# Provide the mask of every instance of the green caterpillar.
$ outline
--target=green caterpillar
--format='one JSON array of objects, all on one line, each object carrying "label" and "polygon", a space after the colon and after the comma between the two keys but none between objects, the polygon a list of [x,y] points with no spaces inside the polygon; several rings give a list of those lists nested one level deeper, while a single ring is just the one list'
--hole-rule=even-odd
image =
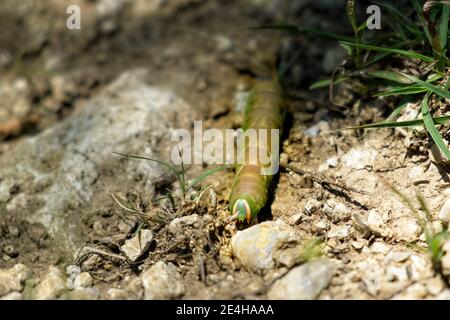
[{"label": "green caterpillar", "polygon": [[[236,216],[239,222],[247,221],[248,222],[257,215],[266,204],[268,197],[269,188],[274,175],[262,175],[261,170],[264,166],[259,162],[251,164],[247,161],[237,167],[236,173],[229,200],[229,208],[233,216]],[[284,93],[278,81],[274,80],[264,80],[258,82],[251,91],[248,98],[244,113],[244,119],[242,128],[246,133],[248,129],[265,129],[269,132],[272,129],[278,129],[280,139],[286,112],[286,101]],[[266,146],[262,146],[260,142],[245,141],[245,152],[247,153],[251,150],[271,154],[271,142],[269,133]]]}]

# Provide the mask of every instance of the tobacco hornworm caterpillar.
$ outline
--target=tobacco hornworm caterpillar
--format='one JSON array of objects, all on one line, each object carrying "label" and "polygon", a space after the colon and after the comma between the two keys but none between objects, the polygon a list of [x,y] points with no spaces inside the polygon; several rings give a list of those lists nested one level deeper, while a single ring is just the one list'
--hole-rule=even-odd
[{"label": "tobacco hornworm caterpillar", "polygon": [[[268,191],[274,175],[262,175],[261,172],[263,165],[259,162],[252,164],[245,162],[237,167],[235,178],[229,200],[229,207],[232,214],[237,216],[238,221],[242,222],[245,220],[249,221],[258,214],[265,205],[268,199]],[[277,80],[264,80],[258,82],[253,88],[249,95],[244,113],[244,119],[242,128],[246,133],[248,129],[266,129],[268,133],[273,129],[278,129],[280,139],[286,112],[286,100],[282,89]],[[270,132],[267,141],[270,142],[262,146],[259,139],[255,142],[246,140],[244,149],[248,153],[250,149],[264,152],[271,154]]]}]

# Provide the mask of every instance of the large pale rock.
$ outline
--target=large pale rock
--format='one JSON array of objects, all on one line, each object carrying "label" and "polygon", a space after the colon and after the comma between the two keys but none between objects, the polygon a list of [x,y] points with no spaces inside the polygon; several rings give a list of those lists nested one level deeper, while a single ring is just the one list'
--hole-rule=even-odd
[{"label": "large pale rock", "polygon": [[[146,84],[146,70],[137,70],[124,73],[97,96],[93,98],[78,112],[59,124],[27,140],[0,157],[0,202],[7,203],[5,215],[13,215],[29,222],[43,224],[60,248],[67,248],[72,255],[82,245],[85,238],[81,224],[83,214],[103,209],[111,201],[109,191],[128,190],[132,187],[150,196],[154,188],[154,182],[168,180],[168,174],[158,165],[149,161],[127,160],[113,154],[113,151],[152,157],[154,150],[158,150],[160,158],[170,159],[170,133],[177,128],[188,128],[196,113],[185,103],[169,91]],[[10,192],[13,185],[21,187],[19,193]]]}]

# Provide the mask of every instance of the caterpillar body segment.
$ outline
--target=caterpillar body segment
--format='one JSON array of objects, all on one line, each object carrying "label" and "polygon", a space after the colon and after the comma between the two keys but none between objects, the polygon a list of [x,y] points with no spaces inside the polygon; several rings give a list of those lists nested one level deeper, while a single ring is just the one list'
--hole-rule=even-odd
[{"label": "caterpillar body segment", "polygon": [[[272,138],[271,129],[278,129],[280,134],[275,137],[279,140],[282,132],[286,111],[286,101],[283,90],[277,81],[273,80],[264,80],[258,82],[251,91],[248,98],[244,113],[244,119],[242,128],[246,134],[249,129],[254,129],[258,132],[261,129],[266,129],[267,136],[263,140],[257,139],[256,140],[246,139],[244,148],[245,152],[244,163],[237,167],[235,178],[233,183],[229,201],[229,207],[233,216],[236,216],[239,222],[249,221],[256,216],[265,205],[268,199],[269,188],[273,179],[273,175],[267,174],[262,174],[262,169],[268,165],[259,161],[259,154],[271,155]],[[249,157],[248,155],[253,152],[258,155],[258,160],[256,163],[248,161]]]}]

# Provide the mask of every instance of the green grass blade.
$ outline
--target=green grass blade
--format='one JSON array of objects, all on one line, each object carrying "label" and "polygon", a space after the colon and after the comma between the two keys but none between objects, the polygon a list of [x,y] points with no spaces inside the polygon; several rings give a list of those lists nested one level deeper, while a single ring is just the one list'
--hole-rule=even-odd
[{"label": "green grass blade", "polygon": [[402,100],[399,106],[397,106],[387,118],[386,121],[392,121],[396,119],[400,114],[403,109],[408,106],[409,102],[410,104],[412,99],[408,98],[410,97],[405,96]]},{"label": "green grass blade", "polygon": [[343,41],[353,41],[353,38],[325,31],[313,28],[284,24],[279,24],[275,25],[266,25],[249,28],[255,30],[263,30],[267,29],[272,30],[281,30],[299,33],[307,33],[324,37],[338,40]]},{"label": "green grass blade", "polygon": [[164,166],[170,170],[176,175],[177,179],[181,184],[182,181],[180,175],[176,167],[173,165],[167,162],[160,160],[149,158],[141,156],[134,155],[130,155],[117,152],[113,152],[113,154],[119,155],[125,157],[137,159],[146,160],[154,162]]},{"label": "green grass blade", "polygon": [[383,79],[403,84],[412,84],[413,82],[412,80],[406,77],[402,74],[398,72],[386,70],[378,70],[380,71],[376,71],[368,72],[368,75],[374,77]]},{"label": "green grass blade", "polygon": [[402,72],[403,75],[417,84],[423,87],[441,97],[445,98],[450,99],[450,92],[443,89],[428,82],[424,81],[421,80],[414,76],[403,73]]},{"label": "green grass blade", "polygon": [[232,167],[231,165],[225,165],[221,166],[208,170],[197,177],[190,183],[186,189],[186,191],[188,191],[194,186],[199,183],[203,180],[209,176],[218,172],[226,169]]},{"label": "green grass blade", "polygon": [[447,147],[435,125],[436,124],[429,111],[428,100],[430,94],[427,94],[424,98],[422,102],[422,112],[424,124],[427,130],[430,134],[435,143],[439,148],[446,156],[450,161],[450,152]]},{"label": "green grass blade", "polygon": [[449,91],[450,87],[450,75],[447,79],[446,83],[444,87],[445,92],[446,91]]},{"label": "green grass blade", "polygon": [[371,59],[361,66],[361,69],[365,69],[381,60],[385,59],[387,57],[393,53],[391,53],[381,52],[377,54]]},{"label": "green grass blade", "polygon": [[[411,127],[424,126],[424,123],[423,119],[416,119],[418,120],[401,121],[397,122],[393,121],[388,121],[377,123],[358,126],[347,127],[336,130],[335,131],[353,130],[360,129],[392,128],[407,127]],[[450,122],[450,116],[444,116],[440,117],[432,118],[432,119],[435,124],[445,124]]]},{"label": "green grass blade", "polygon": [[376,97],[387,97],[392,96],[407,95],[411,95],[421,93],[428,92],[428,89],[416,84],[415,84],[405,87],[404,86],[400,87],[395,87],[387,91],[379,93],[374,95]]},{"label": "green grass blade", "polygon": [[441,24],[440,22],[439,30],[439,34],[440,44],[443,51],[444,53],[445,51],[447,46],[448,38],[448,26],[450,14],[450,6],[446,5],[444,5],[442,9]]},{"label": "green grass blade", "polygon": [[[313,90],[322,88],[327,87],[330,85],[332,80],[330,79],[323,79],[325,80],[321,80],[314,83],[309,87],[309,90]],[[333,82],[334,86],[336,84],[338,84],[347,80],[351,78],[349,77],[337,77]]]},{"label": "green grass blade", "polygon": [[185,167],[184,167],[182,150],[178,149],[180,160],[181,158],[181,165],[180,186],[183,196],[184,197],[186,193],[187,189],[186,191],[185,174]]},{"label": "green grass blade", "polygon": [[368,21],[366,21],[358,27],[356,31],[358,33],[359,33],[367,28]]},{"label": "green grass blade", "polygon": [[113,199],[120,207],[129,212],[145,215],[145,213],[134,209],[132,208],[130,208],[121,201],[111,192],[110,193],[110,194]]},{"label": "green grass blade", "polygon": [[174,211],[175,209],[176,211],[176,202],[172,192],[170,190],[166,190],[169,192],[166,194],[167,198],[171,204]]},{"label": "green grass blade", "polygon": [[371,51],[376,51],[393,54],[397,54],[403,56],[420,60],[430,63],[434,62],[435,60],[434,58],[420,54],[416,52],[409,50],[404,50],[391,48],[387,48],[370,45],[364,44],[360,44],[352,42],[345,41],[341,41],[342,44],[347,45],[352,47],[365,49]]},{"label": "green grass blade", "polygon": [[431,46],[433,47],[433,42],[427,22],[423,14],[422,6],[419,4],[418,0],[411,0],[411,1],[418,16],[422,26],[425,34]]}]

